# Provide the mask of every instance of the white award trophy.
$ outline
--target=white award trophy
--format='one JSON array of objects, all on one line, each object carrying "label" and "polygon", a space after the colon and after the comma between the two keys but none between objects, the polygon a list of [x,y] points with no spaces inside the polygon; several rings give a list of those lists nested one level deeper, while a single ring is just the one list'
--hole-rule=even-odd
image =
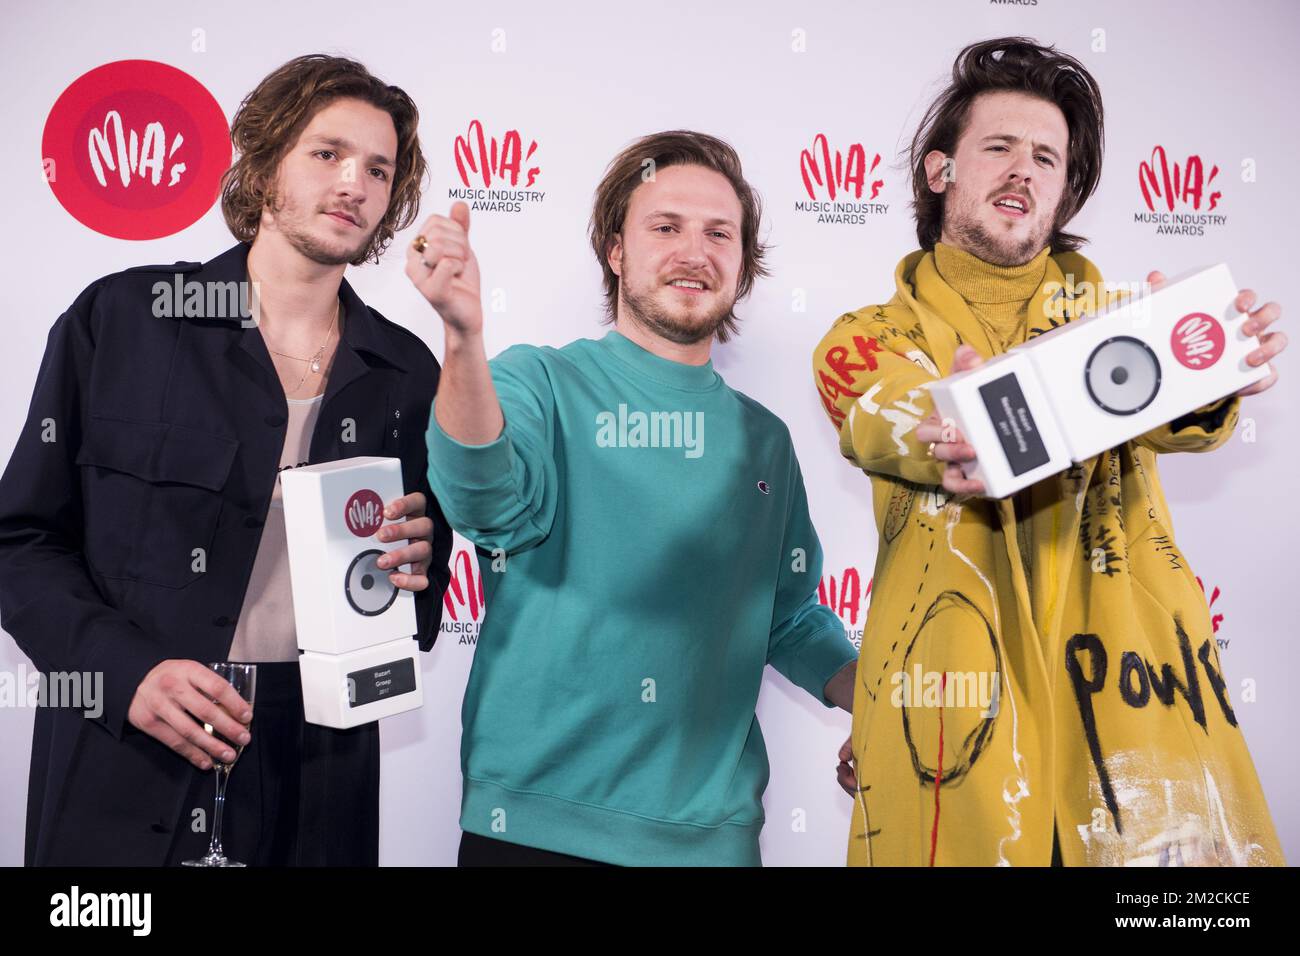
[{"label": "white award trophy", "polygon": [[1224,263],[1170,281],[1157,290],[1127,300],[1101,313],[1067,323],[968,370],[928,385],[940,418],[952,421],[976,451],[976,462],[961,463],[964,475],[982,481],[990,497],[1003,497],[1247,386],[1269,375],[1269,365],[1249,366],[1245,359],[1260,343],[1240,330],[1246,318],[1233,307],[1238,290]]},{"label": "white award trophy", "polygon": [[381,543],[373,535],[384,523],[384,504],[404,494],[400,460],[392,458],[360,457],[286,470],[281,478],[305,715],[307,722],[337,728],[348,728],[422,706],[422,692],[417,644],[413,639],[417,629],[413,592],[396,588],[389,580],[390,572],[407,568],[377,568],[377,558],[408,543],[403,539]]}]

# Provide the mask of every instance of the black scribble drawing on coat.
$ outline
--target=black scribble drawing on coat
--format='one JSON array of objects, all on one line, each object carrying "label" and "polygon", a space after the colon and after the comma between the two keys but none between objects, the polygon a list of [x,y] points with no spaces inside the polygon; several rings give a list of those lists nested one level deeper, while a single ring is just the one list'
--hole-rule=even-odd
[{"label": "black scribble drawing on coat", "polygon": [[[922,757],[913,736],[910,701],[905,699],[902,709],[903,731],[915,772],[922,783],[934,784],[940,770],[942,774],[941,786],[957,785],[976,763],[992,736],[999,711],[995,698],[989,707],[987,716],[981,716],[956,749],[953,766],[938,766],[944,755],[939,754],[935,766],[929,766]],[[942,622],[935,621],[941,613],[952,612],[975,619],[964,631],[969,631],[971,640],[988,643],[991,664],[981,669],[1000,678],[1002,671],[1001,655],[993,629],[984,613],[964,594],[949,590],[938,595],[927,611],[904,655],[902,667],[904,675],[912,672],[912,663],[918,644],[930,628],[951,634],[955,622],[950,618]],[[937,671],[941,669],[922,663],[922,670]]]}]

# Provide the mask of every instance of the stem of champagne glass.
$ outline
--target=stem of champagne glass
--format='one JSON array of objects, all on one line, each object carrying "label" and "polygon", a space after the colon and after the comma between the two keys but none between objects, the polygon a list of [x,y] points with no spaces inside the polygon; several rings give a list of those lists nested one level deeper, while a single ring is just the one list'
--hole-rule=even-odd
[{"label": "stem of champagne glass", "polygon": [[224,857],[221,842],[222,822],[225,797],[225,785],[228,778],[228,769],[219,766],[214,768],[216,775],[216,789],[213,830],[209,850],[209,857]]}]

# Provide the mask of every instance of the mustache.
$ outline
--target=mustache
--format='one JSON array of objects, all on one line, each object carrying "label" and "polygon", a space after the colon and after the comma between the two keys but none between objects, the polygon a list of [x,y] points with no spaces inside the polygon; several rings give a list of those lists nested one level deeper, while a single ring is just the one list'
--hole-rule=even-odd
[{"label": "mustache", "polygon": [[334,209],[325,209],[321,211],[328,214],[340,214],[345,216],[352,220],[354,224],[364,227],[366,223],[359,210],[343,208],[338,208]]}]

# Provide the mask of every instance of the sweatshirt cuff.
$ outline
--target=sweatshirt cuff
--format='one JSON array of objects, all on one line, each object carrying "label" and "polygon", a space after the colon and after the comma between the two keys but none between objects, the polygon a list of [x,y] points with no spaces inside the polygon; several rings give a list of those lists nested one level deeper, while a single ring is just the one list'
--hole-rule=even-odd
[{"label": "sweatshirt cuff", "polygon": [[494,441],[480,445],[465,444],[448,435],[441,427],[431,409],[427,434],[428,461],[430,469],[430,484],[436,488],[434,469],[445,475],[453,476],[457,486],[469,489],[483,489],[499,485],[503,476],[508,476],[512,470],[513,450],[505,429]]},{"label": "sweatshirt cuff", "polygon": [[837,618],[835,627],[828,626],[809,637],[799,651],[791,677],[795,683],[828,708],[836,705],[825,697],[825,688],[830,679],[846,665],[858,659],[858,651],[845,636],[842,623]]}]

